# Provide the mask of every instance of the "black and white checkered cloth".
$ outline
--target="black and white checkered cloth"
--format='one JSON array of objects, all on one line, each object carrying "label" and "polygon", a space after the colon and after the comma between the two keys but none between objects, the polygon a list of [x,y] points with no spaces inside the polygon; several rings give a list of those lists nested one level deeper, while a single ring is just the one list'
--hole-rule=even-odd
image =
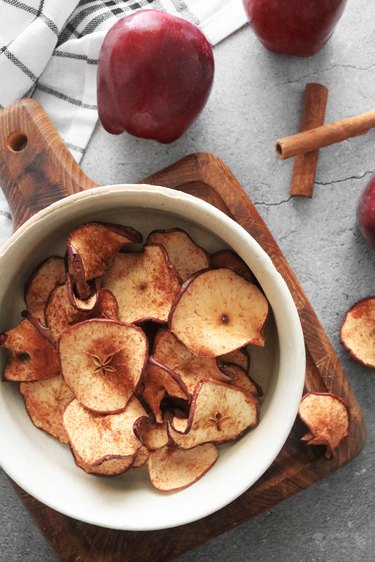
[{"label": "black and white checkered cloth", "polygon": [[[38,100],[47,112],[77,161],[81,160],[98,118],[96,102],[96,75],[99,50],[106,33],[116,20],[134,11],[142,9],[160,9],[189,20],[199,26],[213,45],[217,43],[247,22],[241,0],[4,0],[0,0],[0,110],[21,97],[33,97]],[[11,219],[8,207],[0,189],[0,245],[11,235]]]}]

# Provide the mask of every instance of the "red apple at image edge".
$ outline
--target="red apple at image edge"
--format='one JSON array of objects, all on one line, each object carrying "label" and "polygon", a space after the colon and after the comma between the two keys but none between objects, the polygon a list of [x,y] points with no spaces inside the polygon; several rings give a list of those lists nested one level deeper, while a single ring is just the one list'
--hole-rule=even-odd
[{"label": "red apple at image edge", "polygon": [[357,206],[357,219],[361,232],[371,247],[375,250],[375,173],[371,178],[360,197]]},{"label": "red apple at image edge", "polygon": [[156,140],[162,143],[169,143],[180,137],[197,117],[207,102],[212,86],[214,74],[214,59],[211,45],[199,29],[193,24],[183,19],[158,10],[141,10],[120,20],[110,29],[105,38],[101,50],[98,63],[98,108],[100,121],[105,129],[112,134],[119,134],[125,131],[137,137]]},{"label": "red apple at image edge", "polygon": [[278,53],[303,57],[309,57],[319,51],[331,36],[344,10],[347,0],[243,0],[244,7],[254,31],[258,38],[268,50]]}]

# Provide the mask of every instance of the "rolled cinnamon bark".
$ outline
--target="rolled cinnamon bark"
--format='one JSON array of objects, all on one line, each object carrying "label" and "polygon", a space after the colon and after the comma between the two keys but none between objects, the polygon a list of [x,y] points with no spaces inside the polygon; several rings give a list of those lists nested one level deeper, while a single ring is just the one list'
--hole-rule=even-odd
[{"label": "rolled cinnamon bark", "polygon": [[[308,83],[306,86],[304,96],[300,122],[300,130],[301,132],[315,128],[324,124],[324,120],[328,97],[328,89],[323,85],[316,83]],[[294,164],[293,172],[290,189],[290,194],[294,196],[303,196],[311,198],[313,194],[314,184],[316,174],[319,151],[316,150],[296,156]]]},{"label": "rolled cinnamon bark", "polygon": [[282,160],[319,149],[326,146],[357,136],[367,133],[371,128],[375,127],[375,109],[368,112],[334,122],[303,132],[277,140],[275,145],[276,153]]}]

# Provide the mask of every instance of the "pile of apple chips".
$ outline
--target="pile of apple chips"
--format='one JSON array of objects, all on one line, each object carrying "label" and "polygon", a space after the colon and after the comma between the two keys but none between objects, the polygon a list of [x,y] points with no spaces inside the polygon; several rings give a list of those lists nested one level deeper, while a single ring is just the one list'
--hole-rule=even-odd
[{"label": "pile of apple chips", "polygon": [[3,376],[4,380],[18,382],[29,416],[35,425],[63,443],[69,444],[76,464],[89,474],[116,475],[147,463],[151,483],[160,491],[176,491],[194,483],[216,462],[219,444],[235,440],[258,424],[260,386],[248,376],[250,360],[246,345],[264,346],[264,328],[269,312],[269,304],[245,263],[232,251],[224,250],[210,256],[180,229],[152,232],[139,252],[142,235],[130,227],[98,222],[80,225],[69,235],[65,258],[51,256],[37,268],[26,286],[24,319],[14,328],[0,335],[0,346],[9,350]]}]

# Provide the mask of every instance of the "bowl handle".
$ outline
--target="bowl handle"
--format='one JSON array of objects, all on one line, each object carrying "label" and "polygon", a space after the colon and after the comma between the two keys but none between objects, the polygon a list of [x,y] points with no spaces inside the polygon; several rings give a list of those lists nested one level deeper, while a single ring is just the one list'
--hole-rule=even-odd
[{"label": "bowl handle", "polygon": [[25,98],[17,101],[0,112],[0,183],[10,206],[13,217],[14,231],[29,218],[37,212],[52,203],[68,195],[96,186],[94,182],[85,175],[70,153],[45,112],[36,100]]}]

